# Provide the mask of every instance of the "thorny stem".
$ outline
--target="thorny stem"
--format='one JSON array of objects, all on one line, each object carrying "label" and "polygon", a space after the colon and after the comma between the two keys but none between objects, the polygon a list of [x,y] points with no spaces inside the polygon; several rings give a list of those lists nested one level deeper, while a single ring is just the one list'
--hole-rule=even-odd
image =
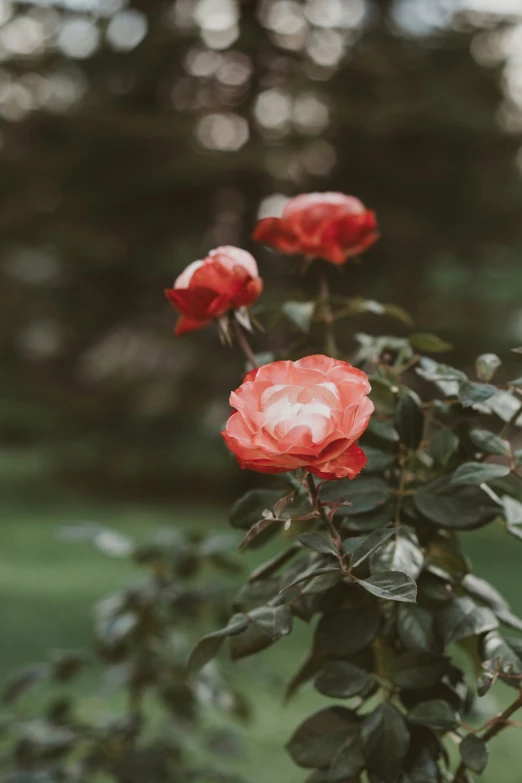
[{"label": "thorny stem", "polygon": [[322,266],[320,269],[320,300],[322,317],[325,323],[326,331],[326,349],[327,355],[333,358],[338,358],[338,349],[335,335],[334,320],[330,302],[330,294],[326,267]]},{"label": "thorny stem", "polygon": [[307,473],[306,477],[306,481],[312,503],[313,509],[318,512],[328,532],[329,538],[337,553],[338,560],[343,571],[345,570],[343,561],[344,555],[342,547],[342,541],[329,514],[320,499],[318,491],[311,473]]},{"label": "thorny stem", "polygon": [[[493,720],[482,736],[482,740],[486,743],[497,735],[505,728],[511,724],[509,717],[522,707],[522,690],[516,700]],[[466,772],[467,766],[463,760],[459,765],[453,779],[453,783],[465,783],[464,773]]]},{"label": "thorny stem", "polygon": [[245,334],[237,320],[233,317],[233,323],[234,333],[239,347],[242,352],[254,369],[259,367],[254,354]]}]

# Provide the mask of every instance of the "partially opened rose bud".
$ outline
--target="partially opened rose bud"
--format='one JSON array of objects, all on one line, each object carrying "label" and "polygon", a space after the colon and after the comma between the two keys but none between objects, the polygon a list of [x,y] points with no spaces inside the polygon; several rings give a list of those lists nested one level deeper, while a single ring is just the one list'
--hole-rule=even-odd
[{"label": "partially opened rose bud", "polygon": [[223,436],[229,449],[234,453],[241,467],[264,473],[280,473],[302,468],[324,479],[355,478],[366,464],[365,454],[355,443],[365,430],[374,408],[373,404],[367,396],[371,388],[366,374],[347,363],[321,355],[314,355],[295,361],[281,361],[268,364],[247,374],[242,385],[230,395],[230,403],[236,410],[228,420]]},{"label": "partially opened rose bud", "polygon": [[321,258],[337,265],[342,265],[351,257],[358,255],[375,243],[379,236],[375,213],[367,209],[359,199],[335,192],[302,194],[289,200],[284,209],[281,218],[267,218],[258,222],[253,234],[255,240],[270,245],[286,254],[301,254],[313,258]]},{"label": "partially opened rose bud", "polygon": [[205,326],[214,318],[219,318],[230,310],[251,306],[262,291],[263,283],[259,276],[256,262],[252,255],[246,251],[232,246],[223,246],[211,251],[205,259],[193,262],[182,272],[176,280],[173,288],[165,291],[167,297],[173,306],[182,316],[176,325],[175,334],[178,336]]}]

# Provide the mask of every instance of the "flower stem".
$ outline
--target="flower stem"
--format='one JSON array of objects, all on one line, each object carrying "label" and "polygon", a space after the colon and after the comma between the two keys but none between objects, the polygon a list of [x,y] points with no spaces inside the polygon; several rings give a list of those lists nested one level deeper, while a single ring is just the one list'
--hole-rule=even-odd
[{"label": "flower stem", "polygon": [[[482,737],[483,742],[487,742],[498,734],[505,728],[511,724],[509,717],[522,707],[522,690],[516,700],[494,719],[484,733]],[[462,761],[459,765],[453,779],[453,783],[466,783],[465,773],[467,769],[467,765]]]},{"label": "flower stem", "polygon": [[315,484],[313,477],[311,473],[307,473],[306,477],[306,481],[312,504],[314,510],[318,512],[327,530],[331,542],[337,553],[337,557],[341,567],[344,571],[344,561],[343,563],[344,554],[342,546],[342,541],[335,527],[334,523],[320,499],[318,490]]},{"label": "flower stem", "polygon": [[254,354],[245,334],[237,320],[233,317],[233,327],[235,336],[238,346],[248,361],[254,369],[259,367],[259,366]]},{"label": "flower stem", "polygon": [[320,296],[321,312],[326,328],[326,351],[327,355],[333,358],[338,358],[338,348],[335,335],[334,320],[330,302],[330,293],[326,267],[321,265],[320,274]]}]

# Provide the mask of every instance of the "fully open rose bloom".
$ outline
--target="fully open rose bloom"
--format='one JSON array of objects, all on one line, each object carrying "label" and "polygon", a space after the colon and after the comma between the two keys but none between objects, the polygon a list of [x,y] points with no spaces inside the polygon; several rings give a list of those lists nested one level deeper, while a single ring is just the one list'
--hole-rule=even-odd
[{"label": "fully open rose bloom", "polygon": [[223,435],[229,449],[234,453],[241,467],[265,473],[279,473],[303,468],[324,479],[354,478],[366,464],[365,454],[355,443],[365,430],[374,407],[367,395],[371,388],[366,374],[347,363],[321,355],[313,355],[294,362],[290,361],[273,362],[248,373],[243,383],[230,397],[230,403],[237,410],[230,417]]},{"label": "fully open rose bloom", "polygon": [[348,258],[359,254],[371,246],[379,237],[375,213],[367,209],[359,199],[335,192],[302,194],[289,200],[284,209],[281,218],[270,217],[259,221],[253,235],[257,241],[270,245],[287,254],[303,254],[310,257],[319,257],[337,265],[343,265]]},{"label": "fully open rose bloom", "polygon": [[232,246],[223,246],[211,251],[205,259],[192,262],[177,278],[172,289],[165,290],[166,295],[173,306],[182,314],[176,326],[175,334],[179,335],[203,327],[213,319],[222,316],[229,310],[251,305],[261,293],[263,285],[259,276],[256,262],[252,255],[246,251]]}]

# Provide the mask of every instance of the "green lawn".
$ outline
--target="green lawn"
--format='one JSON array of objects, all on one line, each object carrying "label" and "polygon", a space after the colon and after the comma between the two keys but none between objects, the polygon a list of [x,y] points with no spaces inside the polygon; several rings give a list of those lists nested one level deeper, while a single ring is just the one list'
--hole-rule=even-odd
[{"label": "green lawn", "polygon": [[[226,511],[160,508],[52,497],[16,496],[4,504],[4,515],[0,536],[0,605],[2,609],[2,644],[0,648],[0,673],[2,677],[15,666],[42,659],[49,648],[66,648],[88,646],[90,642],[91,609],[92,603],[136,575],[136,570],[124,561],[106,559],[88,544],[62,540],[58,535],[60,527],[81,522],[95,522],[142,537],[158,526],[175,524],[209,530],[215,529],[223,519],[222,530],[226,528]],[[282,684],[307,651],[310,629],[300,624],[295,633],[266,652],[235,666],[232,673],[255,704],[254,720],[246,729],[240,729],[245,745],[244,755],[236,762],[242,770],[255,770],[255,783],[301,783],[307,776],[287,759],[283,745],[300,720],[313,709],[328,702],[308,687],[289,706],[282,706],[280,698]],[[489,579],[508,595],[516,612],[522,615],[522,595],[519,585],[522,544],[508,537],[499,527],[466,535],[465,546],[474,563],[477,574]],[[511,728],[494,741],[490,765],[481,779],[486,783],[519,783],[522,778],[522,729]],[[499,685],[493,704],[490,698],[483,706],[490,712],[500,707],[514,693]],[[213,714],[211,724],[220,723],[224,719]]]}]

